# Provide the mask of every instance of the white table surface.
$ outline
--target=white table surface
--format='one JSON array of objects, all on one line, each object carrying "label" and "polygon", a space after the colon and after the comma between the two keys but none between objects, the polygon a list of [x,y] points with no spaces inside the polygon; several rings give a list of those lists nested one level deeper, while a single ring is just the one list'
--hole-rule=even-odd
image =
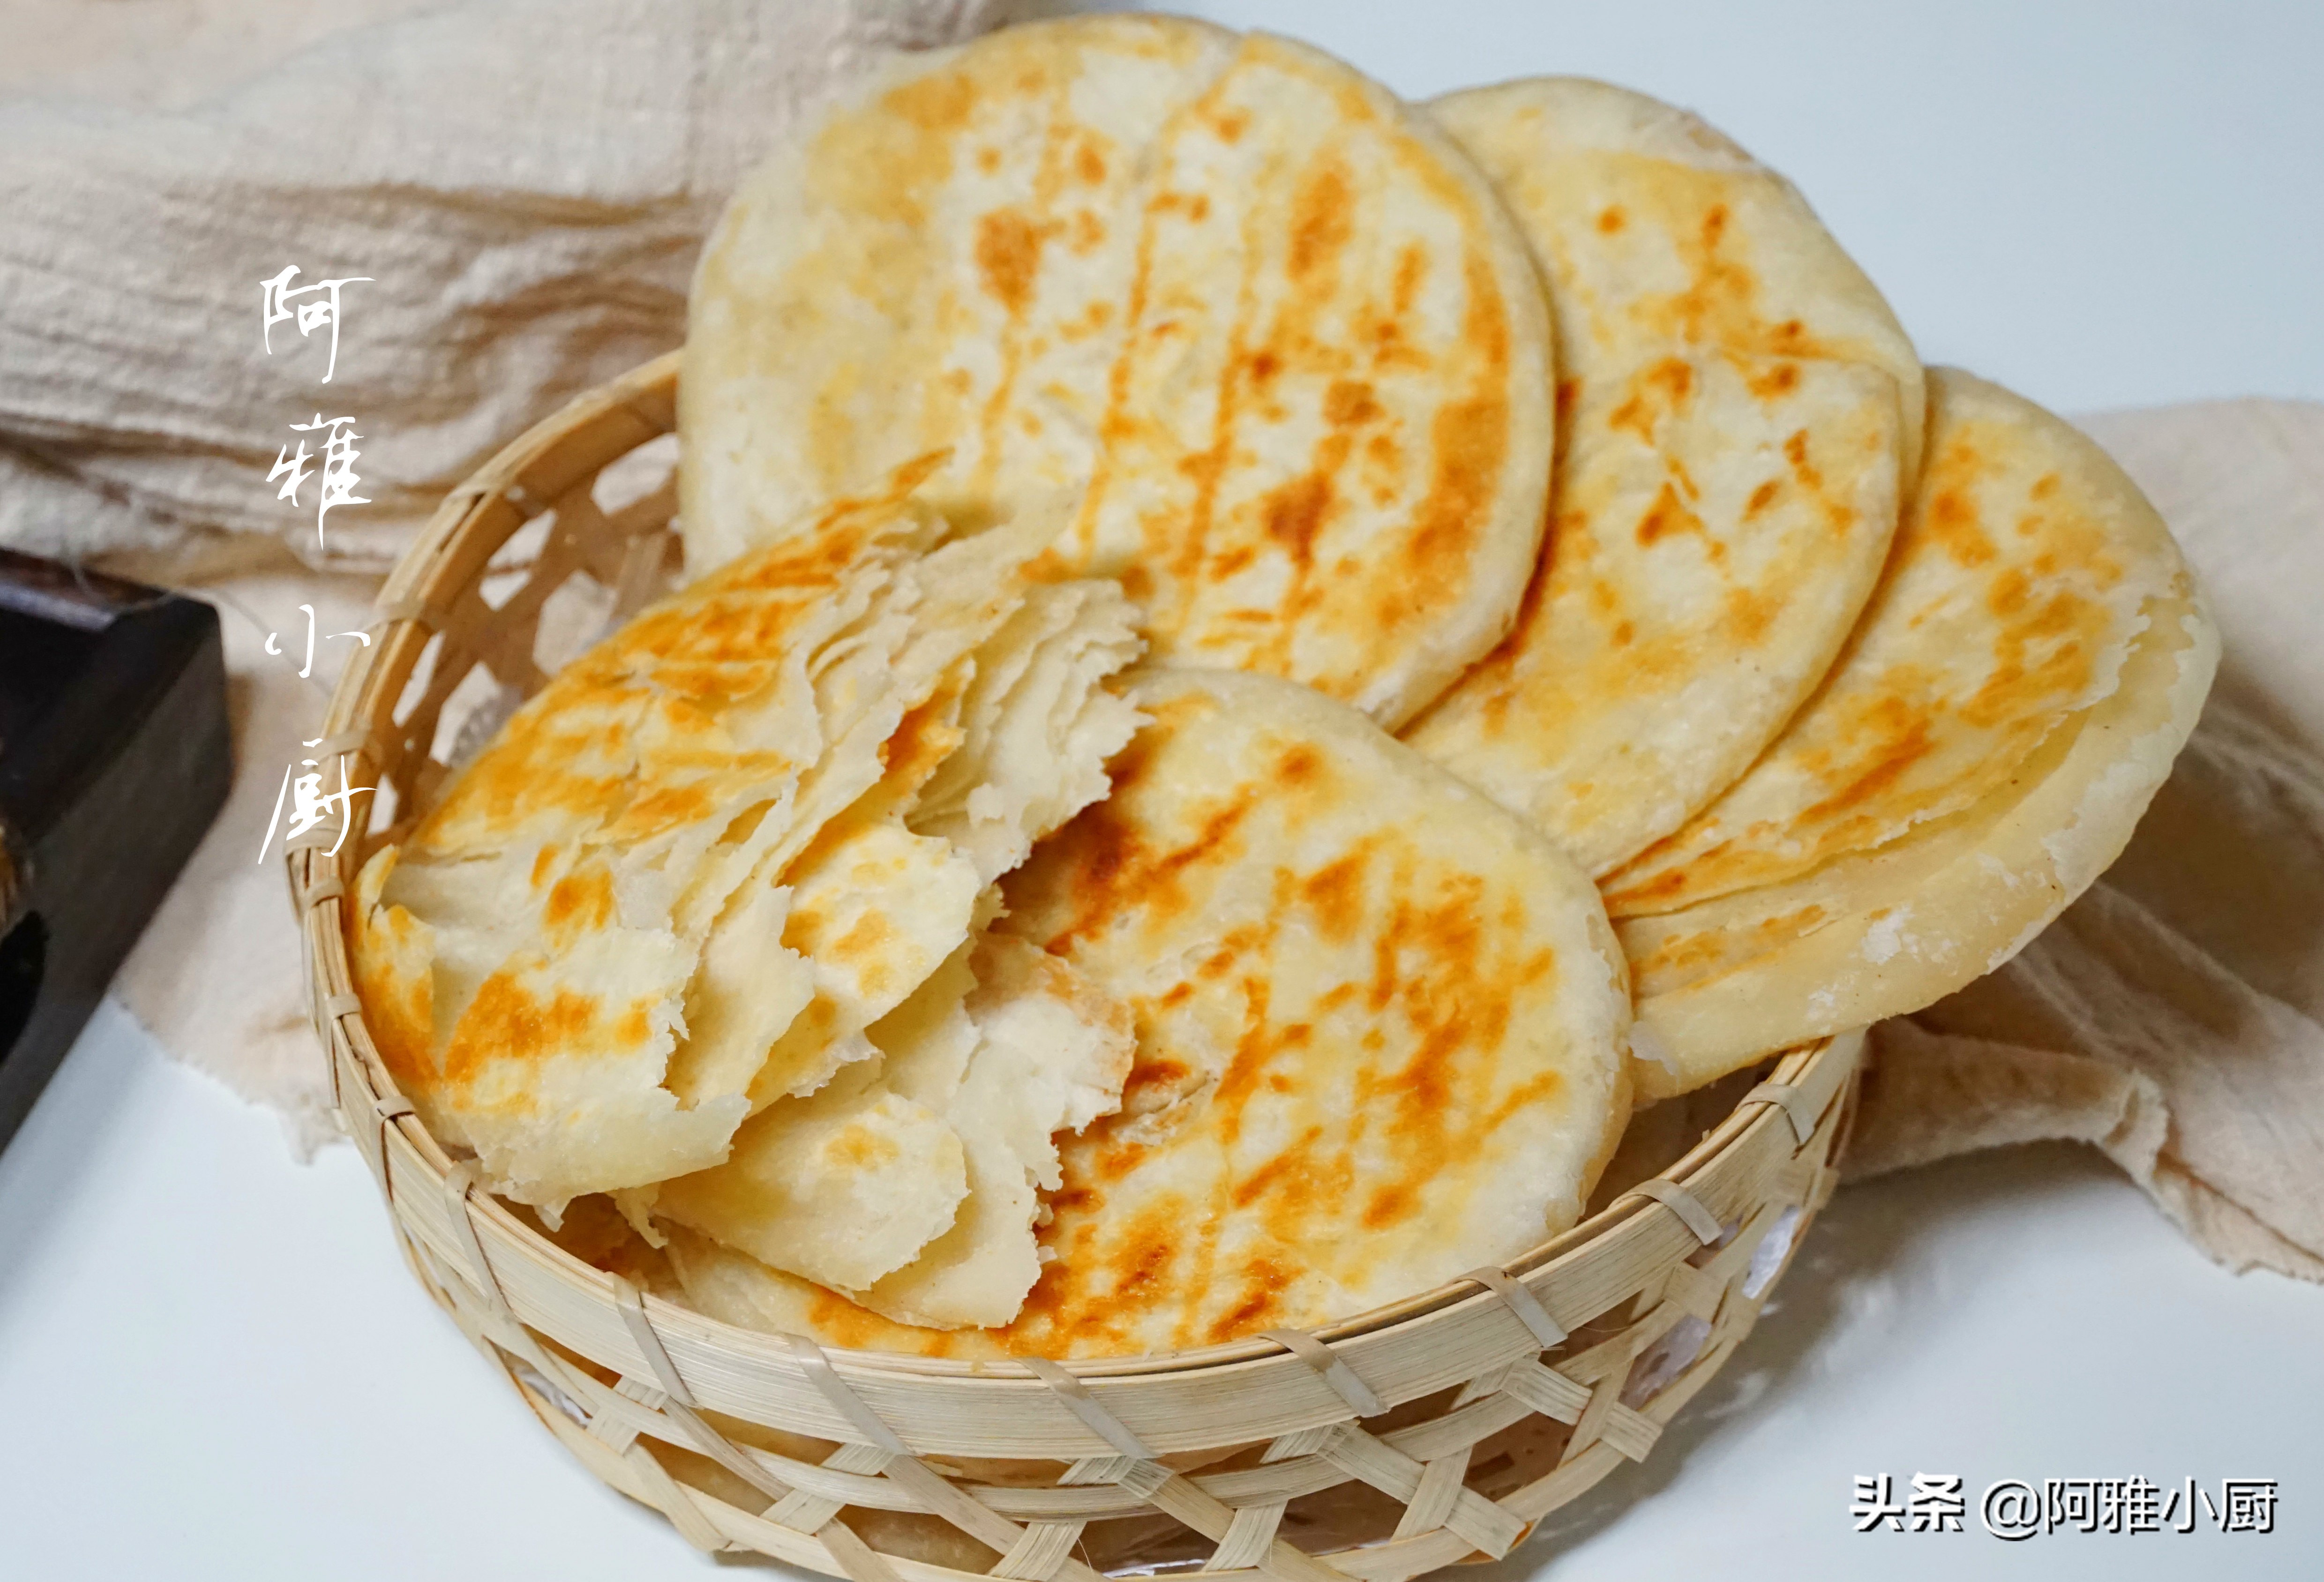
[{"label": "white table surface", "polygon": [[[2324,1291],[2212,1267],[2093,1154],[2060,1147],[1982,1156],[1842,1191],[1819,1224],[1762,1325],[1642,1467],[1620,1470],[1496,1569],[1508,1577],[1949,1577],[2313,1578],[2324,1575]],[[353,1152],[294,1164],[273,1120],[179,1066],[108,1003],[0,1163],[0,1578],[484,1579],[706,1577],[717,1568],[574,1464],[410,1281]],[[2135,5],[1376,5],[1286,2],[1201,6],[1207,15],[1310,37],[1412,95],[1542,69],[1603,75],[1696,106],[1800,183],[1895,303],[1930,359],[1961,362],[2069,409],[2250,393],[2324,398],[2324,6]],[[2274,1478],[2282,1491],[2273,1535],[2044,1535],[2017,1545],[1966,1534],[1856,1534],[1847,1511],[1856,1474],[1960,1473],[1970,1492],[2015,1477]]]}]

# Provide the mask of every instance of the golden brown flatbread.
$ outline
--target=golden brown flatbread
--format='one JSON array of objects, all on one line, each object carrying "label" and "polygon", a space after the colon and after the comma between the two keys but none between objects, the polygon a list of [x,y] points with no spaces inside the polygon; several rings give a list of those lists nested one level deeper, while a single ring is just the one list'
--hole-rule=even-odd
[{"label": "golden brown flatbread", "polygon": [[1455,93],[1428,106],[1494,181],[1525,231],[1547,282],[1559,345],[1559,450],[1548,538],[1516,630],[1404,734],[1411,744],[1538,823],[1593,874],[1603,874],[1675,829],[1743,771],[1818,684],[1877,581],[1918,455],[1923,400],[1920,361],[1885,303],[1790,185],[1694,117],[1640,95],[1585,79],[1546,78]]},{"label": "golden brown flatbread", "polygon": [[851,489],[922,450],[951,447],[931,497],[958,520],[1005,520],[1061,488],[1086,493],[1049,560],[1055,574],[1120,575],[1160,658],[1286,675],[1396,724],[1437,693],[1507,630],[1540,538],[1553,436],[1551,341],[1540,289],[1520,236],[1481,177],[1431,121],[1337,60],[1291,41],[1168,17],[1112,15],[1015,27],[961,49],[918,56],[834,110],[746,180],[708,245],[696,286],[681,394],[683,530],[697,571],[763,540],[813,500]]},{"label": "golden brown flatbread", "polygon": [[[355,978],[388,1069],[439,1139],[475,1151],[493,1188],[553,1219],[575,1195],[611,1192],[634,1219],[652,1212],[656,1183],[684,1176],[696,1199],[722,1169],[752,1201],[789,1203],[793,1264],[832,1283],[867,1286],[945,1231],[968,1190],[962,1145],[941,1112],[872,1081],[879,1026],[980,933],[998,905],[989,888],[1043,833],[1105,792],[1104,761],[1137,728],[1136,712],[1099,685],[1137,654],[1129,604],[1112,584],[1033,582],[1024,569],[1056,525],[1028,518],[963,538],[913,493],[922,464],[650,608],[554,677],[454,779],[404,839],[376,852],[361,874],[350,942]],[[982,753],[1007,743],[1010,794],[920,805],[954,752]],[[774,1257],[778,1232],[762,1227],[753,1250]],[[1023,684],[977,689],[978,669]],[[1029,642],[1018,615],[1047,611]]]},{"label": "golden brown flatbread", "polygon": [[1841,661],[1812,700],[1748,775],[1689,825],[1606,881],[1603,888],[1637,980],[1639,1084],[1650,1095],[1683,1090],[1775,1049],[1921,1007],[2004,962],[2075,898],[2118,853],[2199,715],[2218,658],[2218,638],[2165,525],[2109,458],[2064,422],[2004,390],[1955,371],[1932,370],[1928,463],[1883,580]]}]

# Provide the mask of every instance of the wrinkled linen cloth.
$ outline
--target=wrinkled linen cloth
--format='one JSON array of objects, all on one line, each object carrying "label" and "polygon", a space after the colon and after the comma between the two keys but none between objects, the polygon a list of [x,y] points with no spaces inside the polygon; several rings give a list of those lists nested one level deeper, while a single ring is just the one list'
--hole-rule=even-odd
[{"label": "wrinkled linen cloth", "polygon": [[[1001,0],[524,0],[466,5],[356,32],[287,60],[254,86],[177,115],[0,100],[0,541],[186,585],[219,602],[226,627],[240,767],[234,797],[116,985],[134,1014],[173,1053],[283,1113],[302,1148],[328,1135],[327,1080],[308,1025],[279,864],[255,860],[281,771],[317,723],[337,660],[324,645],[309,681],[263,648],[271,630],[297,652],[309,602],[323,632],[360,628],[382,572],[443,493],[505,441],[576,392],[678,344],[694,253],[737,174],[808,96],[881,51],[959,38],[1002,18]],[[1858,1177],[2010,1142],[2072,1137],[2103,1148],[2213,1258],[2324,1279],[2324,665],[2304,602],[2324,587],[2324,405],[2241,400],[2086,419],[2163,510],[2205,581],[2227,649],[2211,708],[2125,857],[2067,915],[2001,970],[1925,1012],[1881,1025],[1849,1173]],[[327,410],[361,418],[365,504],[334,515],[329,545],[264,482],[288,424]],[[257,283],[290,262],[311,281],[350,275],[337,371],[320,384],[324,346],[276,327],[276,353],[260,349]]]}]

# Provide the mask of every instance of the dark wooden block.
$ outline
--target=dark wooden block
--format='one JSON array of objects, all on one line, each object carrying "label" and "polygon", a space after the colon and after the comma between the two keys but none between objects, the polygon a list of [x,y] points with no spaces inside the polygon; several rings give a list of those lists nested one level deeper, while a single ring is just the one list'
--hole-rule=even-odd
[{"label": "dark wooden block", "polygon": [[13,1136],[226,796],[232,771],[222,648],[217,612],[201,602],[0,550],[0,1147]]}]

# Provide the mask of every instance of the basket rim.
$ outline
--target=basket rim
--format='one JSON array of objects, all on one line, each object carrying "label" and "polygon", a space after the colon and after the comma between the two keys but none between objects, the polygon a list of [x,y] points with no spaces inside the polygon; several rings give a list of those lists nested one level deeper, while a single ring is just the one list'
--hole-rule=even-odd
[{"label": "basket rim", "polygon": [[[442,590],[481,576],[485,560],[468,540],[480,518],[495,514],[519,524],[552,509],[576,484],[586,487],[605,463],[674,429],[681,351],[671,351],[580,395],[524,431],[451,492],[390,575],[378,597],[371,643],[353,655],[333,694],[324,729],[324,750],[341,757],[351,777],[382,769],[377,737],[365,717],[391,712],[413,664],[442,625]],[[380,1175],[386,1195],[388,1133],[400,1136],[439,1189],[457,1179],[460,1165],[422,1125],[380,1056],[351,980],[342,914],[362,860],[393,833],[345,840],[336,855],[327,849],[337,831],[327,825],[285,853],[317,1033],[331,1060],[335,1101],[345,1130],[360,1137],[361,1111],[378,1118]],[[1789,1127],[1802,1151],[1810,1144],[1796,1099],[1810,1117],[1824,1118],[1846,1092],[1863,1038],[1860,1030],[1830,1035],[1772,1054],[1773,1071],[1679,1159],[1655,1177],[1681,1191],[1737,1156],[1768,1127]],[[1076,1378],[1122,1381],[1272,1362],[1309,1366],[1277,1341],[1256,1336],[1202,1347],[1050,1361]],[[964,1359],[832,1346],[822,1347],[851,1377],[973,1383],[1021,1389],[1040,1377],[1019,1358]],[[1463,1277],[1304,1331],[1327,1345],[1422,1326],[1458,1310],[1500,1303],[1492,1290]],[[1669,1204],[1637,1189],[1498,1267],[1526,1282]],[[480,1183],[472,1209],[567,1284],[612,1307],[617,1278],[579,1259],[535,1229]],[[684,1314],[733,1351],[780,1347],[777,1338],[645,1295],[655,1314]],[[355,1076],[364,1102],[351,1108],[345,1077]]]}]

